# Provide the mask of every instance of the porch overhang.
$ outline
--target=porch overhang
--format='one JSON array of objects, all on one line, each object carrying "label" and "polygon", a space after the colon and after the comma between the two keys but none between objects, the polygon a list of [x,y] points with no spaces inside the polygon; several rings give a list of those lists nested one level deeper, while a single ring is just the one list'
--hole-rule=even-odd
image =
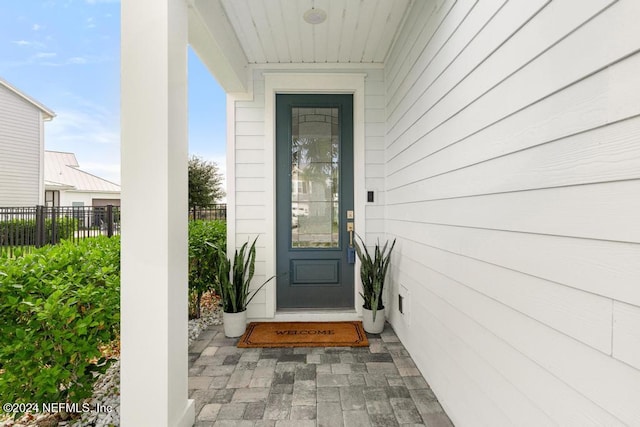
[{"label": "porch overhang", "polygon": [[189,43],[209,71],[227,93],[246,92],[248,88],[248,62],[243,49],[219,0],[189,0],[188,23],[188,37]]}]

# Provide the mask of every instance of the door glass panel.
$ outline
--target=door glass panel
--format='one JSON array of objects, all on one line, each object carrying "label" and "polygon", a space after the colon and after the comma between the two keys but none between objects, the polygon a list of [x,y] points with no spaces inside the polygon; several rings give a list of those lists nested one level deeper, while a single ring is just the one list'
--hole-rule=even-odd
[{"label": "door glass panel", "polygon": [[339,148],[340,144],[339,131],[338,108],[306,108],[294,107],[292,111],[291,172],[291,240],[291,247],[300,248],[339,247],[339,226],[338,222],[339,190]]}]

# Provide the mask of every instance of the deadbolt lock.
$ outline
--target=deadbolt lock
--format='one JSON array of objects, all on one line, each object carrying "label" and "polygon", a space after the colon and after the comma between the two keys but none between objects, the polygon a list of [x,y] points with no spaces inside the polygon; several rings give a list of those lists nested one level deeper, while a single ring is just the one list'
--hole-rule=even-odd
[{"label": "deadbolt lock", "polygon": [[353,232],[354,230],[354,223],[352,222],[347,222],[347,231],[349,232]]}]

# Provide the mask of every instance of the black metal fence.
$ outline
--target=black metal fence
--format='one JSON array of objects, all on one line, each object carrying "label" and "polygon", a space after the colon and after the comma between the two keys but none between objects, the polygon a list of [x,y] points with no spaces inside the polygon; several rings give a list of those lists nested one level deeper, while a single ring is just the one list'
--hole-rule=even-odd
[{"label": "black metal fence", "polygon": [[44,206],[26,207],[0,207],[0,255],[7,255],[12,256],[17,253],[26,251],[49,244],[57,244],[61,239],[76,240],[103,235],[109,237],[120,234],[120,207],[109,205],[107,206],[64,206],[48,207]]},{"label": "black metal fence", "polygon": [[[56,244],[62,239],[77,240],[89,237],[119,235],[121,231],[120,222],[121,207],[109,205],[107,206],[69,206],[47,207],[43,206],[27,207],[0,207],[0,256],[12,256],[39,247],[49,244]],[[208,206],[192,208],[189,212],[189,219],[208,220],[226,220],[226,204],[217,204]]]},{"label": "black metal fence", "polygon": [[226,221],[226,216],[227,208],[226,204],[215,204],[202,207],[192,207],[189,212],[189,220],[222,220]]}]

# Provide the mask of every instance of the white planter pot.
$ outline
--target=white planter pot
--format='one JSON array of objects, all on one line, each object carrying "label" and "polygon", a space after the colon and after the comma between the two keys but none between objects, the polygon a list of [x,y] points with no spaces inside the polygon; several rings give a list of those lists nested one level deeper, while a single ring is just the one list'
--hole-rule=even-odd
[{"label": "white planter pot", "polygon": [[238,313],[231,313],[223,312],[223,318],[224,332],[226,337],[233,338],[239,337],[243,335],[246,329],[246,324],[247,314],[246,310]]},{"label": "white planter pot", "polygon": [[363,327],[366,332],[371,333],[378,334],[382,332],[384,328],[385,320],[385,312],[384,308],[376,310],[376,317],[374,322],[373,318],[373,314],[372,310],[368,310],[363,307]]}]

